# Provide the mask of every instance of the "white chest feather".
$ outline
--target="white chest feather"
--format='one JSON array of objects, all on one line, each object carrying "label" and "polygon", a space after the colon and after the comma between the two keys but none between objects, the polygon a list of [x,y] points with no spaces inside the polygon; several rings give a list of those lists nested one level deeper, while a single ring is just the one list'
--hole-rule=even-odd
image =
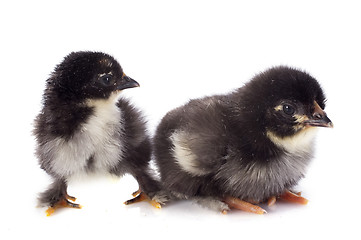
[{"label": "white chest feather", "polygon": [[121,121],[121,113],[115,104],[113,99],[107,101],[101,100],[88,102],[88,105],[94,107],[94,112],[75,134],[68,140],[59,137],[47,143],[46,146],[51,153],[52,157],[51,166],[52,171],[61,176],[71,176],[75,174],[86,172],[105,172],[120,162],[122,155],[122,147],[121,136],[123,131]]},{"label": "white chest feather", "polygon": [[312,147],[313,141],[316,135],[318,129],[314,127],[310,127],[302,130],[293,136],[281,138],[274,134],[273,132],[269,131],[267,133],[268,138],[277,146],[282,148],[291,154],[295,154],[310,151]]}]

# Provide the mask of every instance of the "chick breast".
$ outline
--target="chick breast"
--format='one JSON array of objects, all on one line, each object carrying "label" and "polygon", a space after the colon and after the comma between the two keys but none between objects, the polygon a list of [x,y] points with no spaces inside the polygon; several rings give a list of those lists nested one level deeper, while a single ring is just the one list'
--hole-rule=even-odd
[{"label": "chick breast", "polygon": [[93,107],[94,111],[87,121],[75,132],[71,138],[67,139],[61,137],[57,137],[41,146],[41,152],[47,155],[44,159],[48,159],[44,165],[52,172],[59,176],[64,177],[69,176],[86,171],[100,171],[105,172],[118,163],[122,157],[122,153],[121,149],[123,144],[121,140],[123,135],[121,111],[111,100],[95,100],[87,103],[88,106]]}]

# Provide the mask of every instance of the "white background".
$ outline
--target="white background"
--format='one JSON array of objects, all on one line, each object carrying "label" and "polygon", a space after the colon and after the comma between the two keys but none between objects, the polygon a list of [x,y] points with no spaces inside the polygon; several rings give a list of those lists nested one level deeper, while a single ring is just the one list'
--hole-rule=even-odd
[{"label": "white background", "polygon": [[[360,239],[360,155],[360,106],[361,10],[355,1],[261,1],[253,0],[248,2],[234,1],[112,1],[102,0],[100,4],[93,1],[32,1],[1,1],[0,6],[0,77],[1,130],[0,207],[0,239],[97,239],[118,239],[146,237],[152,239],[197,238],[272,239],[340,238],[345,239]],[[91,179],[86,182],[74,183],[69,188],[69,194],[78,197],[78,202],[84,206],[81,210],[66,209],[46,218],[43,208],[36,208],[36,193],[43,191],[50,182],[50,178],[38,167],[34,152],[34,139],[31,134],[33,120],[41,107],[41,99],[46,79],[55,66],[70,52],[79,50],[94,50],[107,52],[118,59],[126,73],[141,84],[140,88],[124,91],[144,112],[149,120],[150,133],[166,112],[192,98],[218,93],[225,93],[239,87],[257,73],[269,67],[282,64],[305,69],[320,81],[328,98],[326,110],[335,125],[335,129],[321,129],[318,136],[316,156],[305,179],[297,186],[310,201],[306,207],[280,203],[263,216],[237,211],[224,215],[185,201],[170,204],[160,210],[153,209],[147,202],[128,207],[122,204],[138,186],[130,176],[117,180],[107,178]]]}]

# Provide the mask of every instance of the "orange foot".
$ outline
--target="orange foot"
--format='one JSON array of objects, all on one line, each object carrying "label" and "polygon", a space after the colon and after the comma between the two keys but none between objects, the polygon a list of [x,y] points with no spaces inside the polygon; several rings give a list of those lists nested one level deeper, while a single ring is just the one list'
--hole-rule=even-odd
[{"label": "orange foot", "polygon": [[[234,208],[245,211],[258,214],[262,214],[267,213],[265,210],[258,206],[245,201],[241,200],[237,198],[231,197],[227,196],[229,197],[225,197],[223,200],[229,207]],[[223,211],[222,211],[222,213],[227,213]]]},{"label": "orange foot", "polygon": [[[294,193],[288,190],[286,190],[283,194],[279,196],[280,199],[289,202],[296,203],[300,204],[305,205],[309,202],[308,201],[307,199],[302,197],[301,194],[302,193]],[[275,204],[276,202],[276,198],[277,197],[273,196],[269,198],[267,202],[268,206],[271,206]]]},{"label": "orange foot", "polygon": [[159,209],[161,208],[161,204],[158,202],[154,200],[151,200],[145,193],[140,191],[140,190],[135,191],[137,192],[132,193],[133,198],[124,202],[125,205],[129,205],[135,203],[143,201],[147,201],[154,207]]},{"label": "orange foot", "polygon": [[302,193],[294,193],[288,190],[280,196],[280,199],[290,202],[305,205],[309,202],[308,201],[307,199],[302,197],[301,194]]},{"label": "orange foot", "polygon": [[69,201],[73,201],[74,202],[76,199],[77,198],[67,195],[65,197],[61,199],[57,202],[51,206],[46,210],[46,214],[47,216],[51,216],[55,211],[55,210],[59,208],[63,208],[67,207],[70,208],[74,208],[81,209],[82,206],[78,204],[76,204]]}]

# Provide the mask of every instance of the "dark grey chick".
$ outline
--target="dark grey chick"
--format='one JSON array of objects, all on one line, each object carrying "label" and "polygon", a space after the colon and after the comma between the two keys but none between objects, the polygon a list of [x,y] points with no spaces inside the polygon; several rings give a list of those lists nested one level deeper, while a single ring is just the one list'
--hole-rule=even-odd
[{"label": "dark grey chick", "polygon": [[154,152],[164,189],[168,191],[173,199],[194,199],[199,203],[216,210],[226,212],[232,207],[261,214],[265,212],[261,207],[252,204],[268,201],[272,205],[278,197],[295,202],[306,203],[306,199],[290,191],[304,176],[308,165],[312,158],[314,150],[314,138],[318,127],[332,127],[331,121],[324,112],[325,104],[325,96],[318,82],[308,74],[302,71],[280,65],[257,75],[244,86],[227,95],[218,95],[194,100],[170,112],[163,118],[156,131],[154,139]]}]

